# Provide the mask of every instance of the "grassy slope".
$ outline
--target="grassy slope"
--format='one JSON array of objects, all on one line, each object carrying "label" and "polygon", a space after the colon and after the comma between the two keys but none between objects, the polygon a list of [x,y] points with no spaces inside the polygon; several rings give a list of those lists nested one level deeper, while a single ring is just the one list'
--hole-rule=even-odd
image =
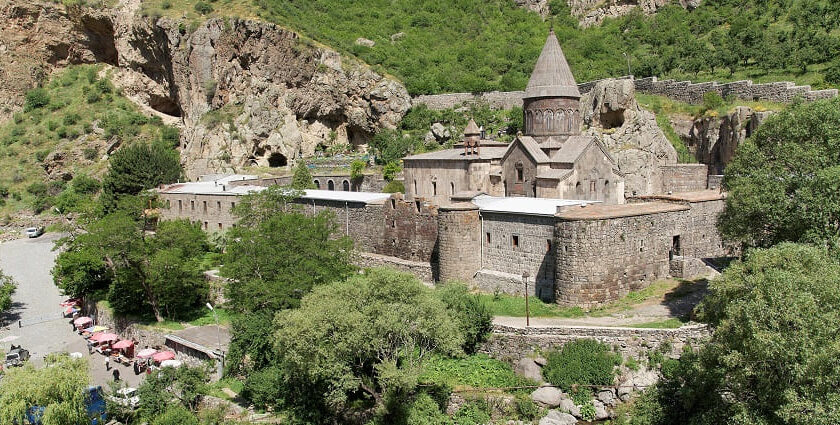
[{"label": "grassy slope", "polygon": [[[727,0],[704,2],[692,13],[677,7],[666,8],[654,17],[645,17],[640,14],[606,21],[600,26],[580,30],[566,8],[544,23],[538,15],[516,7],[511,0],[348,0],[217,0],[213,2],[157,0],[145,0],[144,9],[147,14],[186,18],[190,26],[209,16],[255,17],[286,26],[346,53],[351,53],[401,79],[412,94],[464,91],[519,90],[524,87],[552,21],[578,82],[627,74],[626,52],[630,56],[632,71],[639,76],[651,74],[697,80],[735,80],[748,77],[758,81],[791,80],[824,88],[825,62],[809,66],[806,73],[783,67],[767,71],[759,69],[754,58],[731,73],[723,67],[709,68],[709,60],[700,60],[703,69],[696,75],[684,70],[698,51],[713,49],[740,14],[732,10],[754,13],[772,30],[790,29],[787,3],[794,0],[772,0],[773,8],[752,0],[737,4]],[[360,36],[377,42],[372,48],[354,44]],[[198,3],[209,5],[214,10],[202,16],[195,10]],[[701,44],[687,46],[688,42]]]},{"label": "grassy slope", "polygon": [[[43,160],[50,153],[57,151],[69,153],[63,168],[74,175],[82,173],[95,176],[103,174],[108,164],[101,160],[107,144],[119,137],[124,143],[136,140],[152,140],[160,137],[164,126],[159,119],[151,119],[141,114],[135,105],[114,88],[102,67],[84,65],[71,67],[55,75],[44,85],[43,92],[47,95],[48,105],[35,108],[25,108],[15,114],[12,120],[0,124],[0,187],[8,188],[9,194],[0,210],[3,216],[30,207],[36,196],[26,190],[35,182],[47,182],[48,178],[43,167]],[[53,183],[50,194],[55,195],[63,188],[59,183]]]}]

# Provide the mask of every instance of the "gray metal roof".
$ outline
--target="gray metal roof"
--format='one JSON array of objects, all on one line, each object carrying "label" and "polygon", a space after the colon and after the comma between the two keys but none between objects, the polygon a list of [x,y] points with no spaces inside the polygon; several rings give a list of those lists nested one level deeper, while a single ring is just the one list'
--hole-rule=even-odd
[{"label": "gray metal roof", "polygon": [[557,212],[557,208],[561,206],[566,206],[587,205],[595,203],[600,203],[600,201],[576,200],[545,198],[515,197],[497,197],[486,195],[480,195],[471,200],[483,212],[493,212],[545,216],[554,216]]},{"label": "gray metal roof", "polygon": [[481,146],[478,155],[465,155],[463,149],[449,149],[425,153],[413,155],[404,158],[404,161],[419,160],[488,160],[499,159],[503,157],[508,148],[506,147],[485,147]]},{"label": "gray metal roof", "polygon": [[319,200],[342,201],[350,202],[369,203],[384,200],[390,198],[391,194],[387,193],[365,192],[331,191],[327,190],[305,190],[304,195],[300,197],[304,199]]},{"label": "gray metal roof", "polygon": [[535,66],[525,91],[525,98],[552,97],[566,97],[581,98],[576,82],[553,30],[549,34],[545,44]]}]

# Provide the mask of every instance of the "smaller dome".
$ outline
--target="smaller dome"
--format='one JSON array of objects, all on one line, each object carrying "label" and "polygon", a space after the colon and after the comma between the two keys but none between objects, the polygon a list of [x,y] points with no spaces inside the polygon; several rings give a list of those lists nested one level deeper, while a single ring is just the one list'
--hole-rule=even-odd
[{"label": "smaller dome", "polygon": [[470,135],[480,135],[480,132],[481,133],[479,128],[473,119],[470,119],[465,129],[464,130],[464,134],[465,136]]}]

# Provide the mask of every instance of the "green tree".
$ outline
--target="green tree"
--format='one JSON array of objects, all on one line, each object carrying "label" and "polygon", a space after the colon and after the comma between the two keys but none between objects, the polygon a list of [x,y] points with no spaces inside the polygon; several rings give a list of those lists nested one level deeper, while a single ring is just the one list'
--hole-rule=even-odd
[{"label": "green tree", "polygon": [[272,311],[297,306],[299,299],[316,286],[345,278],[355,270],[350,261],[353,250],[353,243],[347,236],[334,237],[341,234],[333,215],[323,212],[311,217],[297,212],[275,213],[250,227],[239,226],[229,230],[229,242],[223,255],[223,275],[237,283],[227,286],[227,295],[235,309],[241,312],[251,312],[265,309]]},{"label": "green tree", "polygon": [[151,425],[199,425],[199,419],[192,413],[190,411],[179,405],[175,405],[167,408],[163,413],[154,418]]},{"label": "green tree", "polygon": [[72,297],[80,297],[102,291],[107,291],[113,277],[111,270],[97,250],[87,247],[80,246],[63,252],[57,257],[52,273],[55,283],[65,295]]},{"label": "green tree", "polygon": [[40,406],[45,407],[42,419],[43,425],[74,425],[91,421],[87,417],[84,402],[84,392],[89,380],[87,361],[82,359],[72,359],[65,355],[50,355],[45,361],[47,367],[37,369],[29,362],[22,367],[7,370],[0,386],[0,422],[5,424],[26,423],[25,416],[29,407]]},{"label": "green tree", "polygon": [[314,189],[315,185],[311,174],[306,163],[300,159],[295,167],[291,185],[292,188],[298,190]]},{"label": "green tree", "polygon": [[783,241],[808,242],[838,246],[840,232],[840,143],[840,100],[834,100],[795,104],[769,118],[738,150],[732,161],[725,170],[724,185],[728,192],[725,209],[719,220],[719,227],[726,238],[746,246],[768,247]]},{"label": "green tree", "polygon": [[463,350],[468,354],[474,353],[480,344],[486,340],[492,329],[492,314],[488,308],[477,295],[469,293],[469,289],[465,284],[454,282],[449,282],[439,289],[437,293],[450,310],[453,317],[456,318],[464,338]]},{"label": "green tree", "polygon": [[317,287],[302,300],[300,308],[279,313],[276,320],[275,348],[278,354],[278,365],[286,375],[280,383],[284,405],[305,421],[327,417],[339,418],[344,415],[371,409],[380,414],[387,414],[390,406],[399,402],[416,387],[423,360],[429,355],[436,352],[451,355],[460,353],[463,338],[444,304],[412,275],[384,269],[373,269],[339,283]]},{"label": "green tree", "polygon": [[658,385],[656,396],[661,414],[651,420],[651,424],[832,424],[840,422],[840,391],[836,384],[840,378],[840,371],[835,360],[840,354],[836,333],[836,325],[840,309],[840,265],[835,254],[830,254],[823,248],[784,242],[774,248],[749,250],[744,261],[733,264],[717,279],[711,282],[709,296],[703,301],[699,315],[715,327],[711,340],[694,355],[689,349],[678,362],[667,362],[663,369],[666,379]]},{"label": "green tree", "polygon": [[354,160],[351,164],[351,171],[350,176],[353,181],[357,183],[362,181],[364,177],[363,172],[367,165],[364,161],[360,160]]},{"label": "green tree", "polygon": [[[148,376],[138,389],[138,393],[140,400],[139,411],[141,416],[149,420],[156,418],[159,420],[173,414],[168,412],[173,408],[184,409],[187,413],[196,411],[202,395],[207,392],[208,372],[204,367],[180,367],[176,368],[169,367],[163,368]],[[178,422],[162,422],[167,424]]]},{"label": "green tree", "polygon": [[17,287],[16,283],[11,276],[5,275],[0,269],[0,313],[4,312],[9,309],[12,305],[12,297]]},{"label": "green tree", "polygon": [[181,176],[180,158],[177,151],[163,143],[148,143],[136,142],[120,149],[109,160],[110,167],[102,182],[103,193],[102,202],[109,209],[113,209],[116,205],[118,198],[125,195],[136,195],[144,190],[156,187],[161,184],[166,184],[178,181]]}]

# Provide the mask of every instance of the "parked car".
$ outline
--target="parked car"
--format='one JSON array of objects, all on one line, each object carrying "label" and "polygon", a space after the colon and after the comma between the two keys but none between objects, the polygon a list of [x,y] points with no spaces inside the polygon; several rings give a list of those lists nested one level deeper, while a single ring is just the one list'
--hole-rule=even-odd
[{"label": "parked car", "polygon": [[136,388],[131,387],[122,388],[117,390],[115,394],[106,398],[110,401],[121,406],[126,407],[132,409],[137,409],[139,405],[140,399]]},{"label": "parked car", "polygon": [[28,350],[24,349],[19,346],[12,346],[12,348],[6,355],[4,364],[6,368],[21,366],[30,358],[30,354]]},{"label": "parked car", "polygon": [[40,236],[44,233],[44,227],[32,227],[25,229],[24,233],[30,238],[36,238]]}]

